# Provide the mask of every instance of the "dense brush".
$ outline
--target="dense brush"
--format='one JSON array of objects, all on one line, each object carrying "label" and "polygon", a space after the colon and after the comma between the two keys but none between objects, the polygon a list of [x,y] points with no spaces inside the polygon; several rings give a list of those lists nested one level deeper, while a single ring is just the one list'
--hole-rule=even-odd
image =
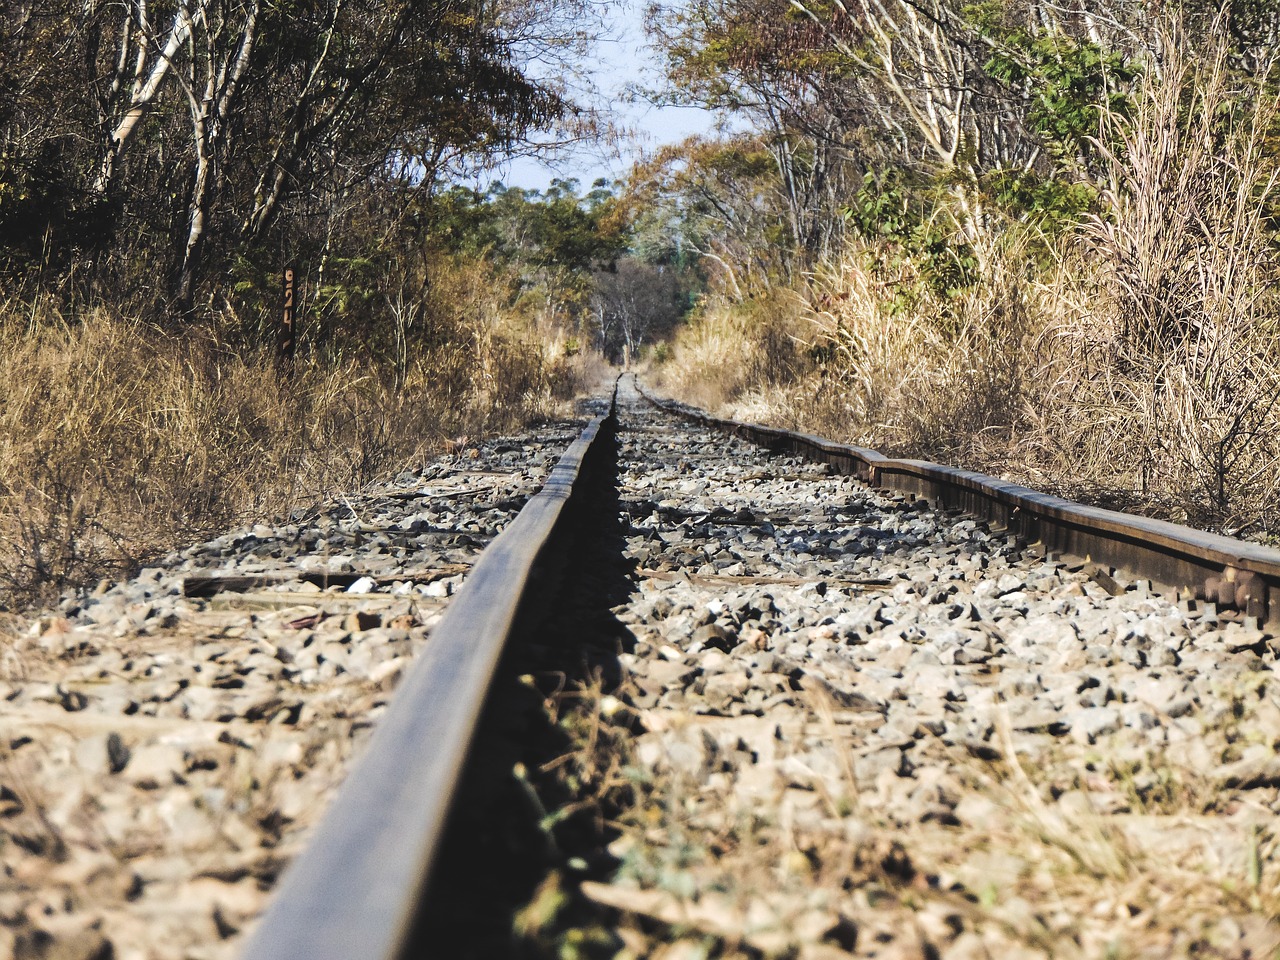
[{"label": "dense brush", "polygon": [[[1001,474],[1084,498],[1125,505],[1233,533],[1276,534],[1273,498],[1280,485],[1280,350],[1273,221],[1280,167],[1268,145],[1278,122],[1277,97],[1258,81],[1249,89],[1230,71],[1225,43],[1214,57],[1196,61],[1176,30],[1165,36],[1159,73],[1152,71],[1136,86],[1128,112],[1104,111],[1097,146],[1103,171],[1096,213],[1063,235],[1048,239],[1026,223],[1006,223],[993,230],[980,271],[968,286],[939,291],[912,273],[912,263],[882,238],[857,239],[788,294],[772,294],[766,307],[725,294],[711,298],[674,344],[660,375],[671,390],[726,412],[827,433],[896,454],[930,458]],[[759,376],[766,367],[789,376]]]},{"label": "dense brush", "polygon": [[74,318],[14,310],[0,317],[0,593],[12,605],[136,565],[201,531],[216,529],[242,517],[277,513],[330,491],[357,485],[387,470],[410,466],[426,452],[489,432],[512,428],[550,410],[575,373],[568,360],[489,319],[436,318],[433,341],[414,351],[402,374],[378,358],[300,361],[291,377],[281,377],[270,354],[230,350],[213,335],[176,337],[100,310]]}]

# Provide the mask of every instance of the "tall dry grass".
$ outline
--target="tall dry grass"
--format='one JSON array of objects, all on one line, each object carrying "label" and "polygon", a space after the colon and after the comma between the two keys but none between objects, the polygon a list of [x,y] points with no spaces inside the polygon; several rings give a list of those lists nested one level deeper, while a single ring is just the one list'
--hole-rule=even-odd
[{"label": "tall dry grass", "polygon": [[[835,263],[820,268],[796,295],[772,301],[789,307],[763,316],[769,335],[726,299],[704,307],[690,329],[679,333],[662,377],[669,390],[736,415],[824,432],[895,454],[930,458],[1008,476],[1084,499],[1119,504],[1229,532],[1276,535],[1280,522],[1272,508],[1280,482],[1280,306],[1274,213],[1280,165],[1273,147],[1280,107],[1275,91],[1231,73],[1225,35],[1209,58],[1197,56],[1173,24],[1163,38],[1160,71],[1150,71],[1133,92],[1129,111],[1106,113],[1098,141],[1104,168],[1100,213],[1054,247],[1057,262],[1043,266],[1044,240],[1010,224],[973,286],[944,297],[921,284],[904,298],[902,270],[886,271],[874,245],[854,242]],[[791,377],[765,382],[749,372],[770,361],[770,338],[781,332],[803,344],[789,350]]]},{"label": "tall dry grass", "polygon": [[73,318],[23,304],[0,308],[0,603],[20,604],[136,566],[182,542],[243,518],[277,515],[336,490],[353,488],[389,470],[403,469],[458,437],[508,430],[548,413],[573,387],[572,361],[462,296],[474,284],[454,275],[423,306],[423,332],[403,366],[383,360],[375,349],[350,349],[348,359],[303,359],[290,379],[281,378],[270,355],[231,350],[210,333],[176,337],[100,309]]},{"label": "tall dry grass", "polygon": [[720,297],[700,303],[692,319],[678,328],[670,349],[665,347],[661,356],[670,358],[647,363],[647,372],[660,388],[675,392],[688,402],[713,408],[761,390],[780,390],[804,379],[811,371],[811,331],[804,317],[805,302],[797,291],[778,289],[751,299],[730,302]]},{"label": "tall dry grass", "polygon": [[[1036,351],[1036,313],[1044,307],[1026,287],[1026,260],[1017,252],[993,257],[989,273],[975,287],[946,300],[922,287],[911,299],[911,310],[902,310],[900,275],[883,275],[869,245],[854,243],[838,262],[816,271],[802,291],[772,299],[773,312],[752,311],[744,322],[739,306],[723,301],[704,307],[687,329],[679,331],[671,348],[671,360],[653,374],[660,387],[738,416],[824,432],[895,455],[927,456],[957,462],[984,459],[1006,449],[1021,415],[1027,355]],[[777,344],[785,338],[785,362],[778,361]],[[772,378],[756,376],[755,370],[774,369]]]},{"label": "tall dry grass", "polygon": [[1182,498],[1191,517],[1237,530],[1261,524],[1276,491],[1280,444],[1276,406],[1280,393],[1280,305],[1274,212],[1280,172],[1272,142],[1280,115],[1280,101],[1265,79],[1243,79],[1231,68],[1224,39],[1207,59],[1197,59],[1176,27],[1162,37],[1162,74],[1149,73],[1139,90],[1131,116],[1106,113],[1100,142],[1107,171],[1107,216],[1091,220],[1085,231],[1101,299],[1093,315],[1107,332],[1105,357],[1091,359],[1077,347],[1070,361],[1081,367],[1088,390],[1079,398],[1088,403],[1097,424],[1089,440],[1098,447],[1120,432],[1131,441],[1116,455],[1141,487]]}]

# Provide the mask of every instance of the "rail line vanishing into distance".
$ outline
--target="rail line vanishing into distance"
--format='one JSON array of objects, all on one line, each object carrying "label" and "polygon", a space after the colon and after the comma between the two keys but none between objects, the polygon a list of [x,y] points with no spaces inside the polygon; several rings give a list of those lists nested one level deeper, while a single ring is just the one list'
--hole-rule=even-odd
[{"label": "rail line vanishing into distance", "polygon": [[871,958],[1273,956],[1280,947],[1280,685],[1275,678],[1280,553],[1171,525],[1066,503],[1001,481],[647,400],[629,375],[567,419],[467,446],[354,492],[181,549],[131,579],[66,599],[9,641],[0,664],[0,956],[172,960],[372,960],[424,956]]},{"label": "rail line vanishing into distance", "polygon": [[[611,496],[624,521],[615,563],[634,593],[611,608],[621,631],[584,638],[615,665],[614,691],[637,737],[635,760],[651,784],[667,776],[685,783],[687,822],[723,834],[729,809],[787,821],[761,828],[761,849],[780,828],[808,865],[797,891],[829,882],[828,851],[869,846],[834,826],[854,808],[886,829],[977,830],[997,802],[976,792],[966,762],[1004,763],[1025,781],[1024,764],[1058,771],[1044,802],[1071,800],[1060,817],[1124,814],[1153,795],[1169,745],[1208,738],[1211,748],[1188,747],[1213,784],[1272,816],[1280,770],[1271,747],[1280,734],[1280,693],[1263,681],[1243,707],[1222,691],[1240,678],[1269,674],[1274,658],[1269,629],[1280,617],[1280,552],[1171,524],[1087,507],[983,476],[768,427],[724,421],[669,402],[646,401],[625,378],[513,523],[485,550],[423,649],[303,855],[289,869],[244,953],[247,960],[391,958],[439,947],[420,917],[428,894],[450,884],[434,870],[486,698],[507,650],[568,603],[586,564],[600,564],[592,504]],[[688,896],[579,862],[578,893],[629,930],[627,946],[640,951],[656,927],[693,930],[754,954],[875,955],[907,935],[938,949],[1069,936],[1089,945],[1070,917],[983,921],[950,903],[911,863],[927,856],[893,840],[866,865],[855,851],[846,867],[876,889],[914,884],[924,891],[911,934],[902,934],[902,899],[868,900],[848,877],[818,904],[783,884],[772,907],[710,908],[729,881],[691,864]],[[1113,745],[1131,764],[1132,797],[1125,801],[1085,753]],[[1256,711],[1266,750],[1217,749],[1218,720],[1250,722]],[[1274,838],[1253,824],[1253,873],[1273,877]],[[1261,920],[1236,923],[1242,944],[1276,934]],[[614,864],[649,858],[623,830]],[[966,866],[940,858],[967,891]],[[1094,793],[1080,800],[1081,783],[1096,781]],[[1160,936],[1193,936],[1173,925]]]}]

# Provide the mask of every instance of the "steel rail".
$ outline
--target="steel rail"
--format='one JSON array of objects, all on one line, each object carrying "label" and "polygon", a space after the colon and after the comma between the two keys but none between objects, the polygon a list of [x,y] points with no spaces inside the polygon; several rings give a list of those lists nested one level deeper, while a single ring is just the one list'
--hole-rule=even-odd
[{"label": "steel rail", "polygon": [[409,941],[454,794],[496,667],[523,611],[535,601],[531,587],[557,541],[569,531],[591,472],[609,465],[617,413],[612,407],[608,416],[594,419],[551,471],[543,487],[484,552],[406,676],[357,764],[352,768],[303,853],[288,869],[274,898],[242,955],[245,960],[389,960],[401,956]]},{"label": "steel rail", "polygon": [[986,519],[1051,550],[1118,568],[1151,580],[1179,598],[1187,592],[1256,618],[1260,624],[1280,625],[1280,550],[1160,520],[1085,505],[978,473],[921,460],[889,458],[873,450],[774,427],[715,417],[701,410],[668,400],[661,400],[639,390],[650,403],[691,420],[732,433],[775,450],[826,463],[842,474],[857,476],[872,485],[916,496],[932,503]]}]

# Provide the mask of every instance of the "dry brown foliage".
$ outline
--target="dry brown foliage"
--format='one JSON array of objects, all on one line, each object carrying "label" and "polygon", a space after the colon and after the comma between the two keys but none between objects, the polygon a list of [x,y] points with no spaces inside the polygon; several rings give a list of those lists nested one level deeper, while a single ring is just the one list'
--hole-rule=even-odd
[{"label": "dry brown foliage", "polygon": [[450,317],[426,305],[436,332],[403,366],[371,358],[299,362],[291,379],[280,376],[270,356],[229,350],[214,334],[175,337],[98,309],[75,319],[27,308],[0,309],[0,598],[20,604],[138,565],[181,542],[239,519],[277,515],[334,491],[363,483],[386,471],[410,467],[425,453],[444,448],[451,439],[514,428],[550,410],[576,372],[565,357],[486,316]]},{"label": "dry brown foliage", "polygon": [[[669,390],[736,415],[821,432],[897,454],[929,458],[1000,474],[1077,497],[1125,505],[1234,534],[1275,535],[1272,504],[1280,482],[1280,303],[1272,216],[1280,168],[1270,143],[1280,110],[1275,92],[1230,74],[1225,41],[1216,56],[1196,61],[1173,26],[1164,39],[1159,71],[1150,71],[1134,93],[1129,115],[1107,114],[1098,142],[1105,166],[1101,213],[1063,241],[1048,245],[1057,262],[1044,266],[1044,240],[1010,226],[971,288],[945,298],[923,288],[904,298],[901,271],[891,275],[870,246],[850,245],[838,261],[815,272],[798,297],[774,297],[770,311],[713,300],[677,339],[660,377]],[[761,378],[752,371],[776,362],[779,338],[803,342],[787,350],[789,377]]]}]

